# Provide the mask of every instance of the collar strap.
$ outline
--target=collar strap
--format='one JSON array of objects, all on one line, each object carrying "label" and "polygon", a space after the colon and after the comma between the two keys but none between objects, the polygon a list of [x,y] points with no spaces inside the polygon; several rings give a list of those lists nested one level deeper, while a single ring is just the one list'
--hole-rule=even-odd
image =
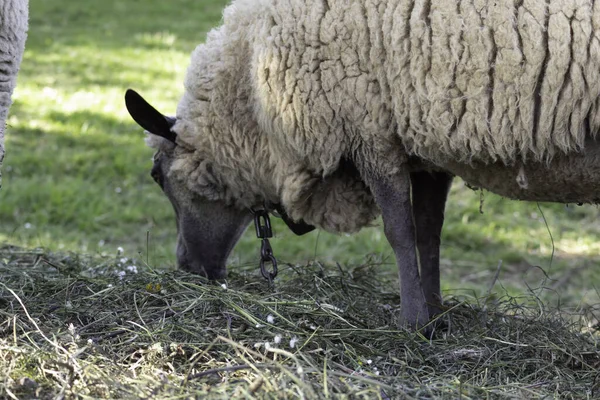
[{"label": "collar strap", "polygon": [[277,212],[281,218],[292,232],[297,235],[300,236],[310,232],[314,230],[315,226],[308,224],[302,220],[296,222],[291,219],[287,214],[281,204],[274,204],[273,207]]}]

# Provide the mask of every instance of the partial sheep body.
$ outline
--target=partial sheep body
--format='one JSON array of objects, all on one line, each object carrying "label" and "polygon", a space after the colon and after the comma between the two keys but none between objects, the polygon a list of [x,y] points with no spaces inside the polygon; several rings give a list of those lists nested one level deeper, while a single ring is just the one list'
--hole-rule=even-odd
[{"label": "partial sheep body", "polygon": [[[485,162],[547,161],[556,154],[577,151],[584,146],[586,132],[596,133],[600,126],[599,102],[600,82],[600,4],[579,0],[525,1],[405,1],[308,1],[303,4],[290,0],[273,2],[260,25],[260,37],[252,48],[257,104],[274,124],[273,131],[281,133],[301,154],[313,154],[320,144],[330,150],[330,141],[342,152],[354,151],[355,143],[393,141],[384,135],[391,131],[397,134],[407,152],[435,162],[443,158],[464,162],[480,161]],[[322,166],[327,171],[337,160],[327,160]]]},{"label": "partial sheep body", "polygon": [[28,0],[3,0],[0,4],[0,167],[5,154],[4,145],[4,133],[9,109],[12,103],[12,94],[16,84],[17,77],[23,54],[27,34],[28,24]]},{"label": "partial sheep body", "polygon": [[224,25],[212,31],[193,53],[176,119],[166,118],[131,91],[127,108],[140,125],[156,135],[148,142],[158,150],[153,171],[178,214],[178,260],[183,267],[210,277],[224,277],[227,255],[250,218],[249,209],[277,204],[292,218],[332,232],[356,232],[382,214],[385,235],[395,252],[400,274],[402,319],[412,327],[426,326],[430,316],[440,313],[439,249],[446,197],[454,174],[467,182],[512,198],[566,202],[599,202],[600,177],[600,109],[600,4],[582,0],[417,0],[236,0],[224,12]]},{"label": "partial sheep body", "polygon": [[[461,176],[461,164],[511,166],[521,163],[548,163],[557,155],[574,154],[585,148],[585,140],[595,138],[600,126],[600,5],[581,0],[523,1],[354,1],[238,0],[224,11],[224,25],[210,33],[207,42],[195,50],[185,83],[187,92],[179,104],[177,132],[190,149],[212,149],[190,152],[173,166],[184,177],[205,175],[195,170],[206,157],[237,161],[218,161],[229,172],[220,176],[227,193],[211,194],[246,207],[260,197],[283,202],[290,216],[335,232],[353,232],[368,224],[379,214],[369,190],[362,184],[365,173],[392,175],[413,156],[439,167],[455,164],[454,173]],[[344,173],[344,159],[352,159],[363,175]],[[264,149],[265,159],[254,150],[237,144],[251,140]],[[211,131],[220,132],[217,138],[197,116],[211,111]],[[194,189],[205,194],[205,186],[187,178]],[[494,187],[488,188],[499,193],[511,192]]]},{"label": "partial sheep body", "polygon": [[443,164],[446,170],[460,177],[472,187],[483,188],[507,198],[528,201],[555,202],[568,204],[583,203],[600,204],[600,148],[600,143],[591,141],[586,144],[585,150],[579,153],[563,154],[555,155],[550,162],[537,162],[519,163],[508,166],[500,163],[490,164],[475,163],[465,164],[449,161]]}]

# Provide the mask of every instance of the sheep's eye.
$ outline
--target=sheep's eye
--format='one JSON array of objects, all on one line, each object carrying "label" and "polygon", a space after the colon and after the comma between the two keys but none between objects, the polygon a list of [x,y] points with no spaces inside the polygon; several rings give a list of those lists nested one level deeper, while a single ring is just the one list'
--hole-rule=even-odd
[{"label": "sheep's eye", "polygon": [[155,163],[152,169],[150,174],[154,181],[162,188],[163,186],[162,174],[159,166],[158,163]]}]

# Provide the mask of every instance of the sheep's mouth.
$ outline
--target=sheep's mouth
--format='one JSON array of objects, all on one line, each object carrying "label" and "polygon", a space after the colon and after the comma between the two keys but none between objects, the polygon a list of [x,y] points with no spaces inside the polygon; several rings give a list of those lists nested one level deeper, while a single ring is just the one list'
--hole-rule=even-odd
[{"label": "sheep's mouth", "polygon": [[177,263],[179,268],[185,271],[205,277],[211,280],[224,279],[227,275],[226,262],[218,261],[224,257],[217,257],[218,259],[212,260],[202,257],[198,257],[190,258],[187,249],[187,247],[181,240],[177,247]]}]

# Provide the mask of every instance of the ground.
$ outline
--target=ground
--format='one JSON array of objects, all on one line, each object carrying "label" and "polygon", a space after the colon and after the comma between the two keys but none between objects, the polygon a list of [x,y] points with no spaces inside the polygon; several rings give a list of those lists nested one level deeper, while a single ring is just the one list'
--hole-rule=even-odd
[{"label": "ground", "polygon": [[229,260],[229,281],[212,285],[174,270],[175,223],[171,207],[149,175],[152,151],[144,145],[142,132],[129,118],[122,98],[127,87],[135,88],[167,115],[175,110],[190,52],[219,21],[225,1],[144,0],[81,2],[32,0],[29,39],[9,120],[0,203],[0,314],[0,379],[0,397],[68,396],[117,397],[199,395],[212,389],[213,395],[265,396],[278,390],[315,396],[348,394],[387,397],[466,398],[557,395],[576,398],[597,395],[598,339],[597,329],[600,246],[597,207],[516,202],[471,190],[456,180],[449,201],[442,248],[442,282],[449,309],[434,341],[397,330],[393,317],[399,301],[393,255],[379,225],[352,236],[336,236],[317,231],[297,239],[278,220],[272,246],[282,265],[281,278],[270,288],[258,274],[259,241],[249,229]]}]

